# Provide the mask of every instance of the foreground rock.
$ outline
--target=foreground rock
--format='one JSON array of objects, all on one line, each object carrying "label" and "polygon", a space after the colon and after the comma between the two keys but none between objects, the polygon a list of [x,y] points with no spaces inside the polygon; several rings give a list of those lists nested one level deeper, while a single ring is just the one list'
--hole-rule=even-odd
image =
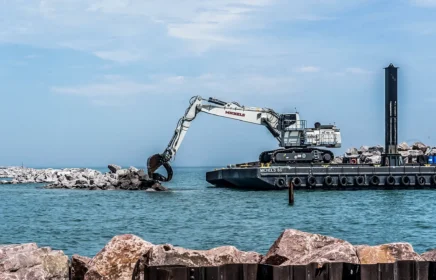
[{"label": "foreground rock", "polygon": [[87,257],[77,255],[73,255],[71,259],[71,280],[83,280],[85,276],[85,275],[89,269],[89,265],[92,259]]},{"label": "foreground rock", "polygon": [[125,235],[115,236],[91,261],[88,265],[89,268],[84,277],[85,280],[131,280],[134,267],[138,259],[154,245],[134,235],[128,234]]},{"label": "foreground rock", "polygon": [[215,248],[208,250],[192,250],[179,247],[175,247],[169,244],[153,246],[145,256],[144,259],[145,264],[149,266],[172,265],[181,265],[194,267],[205,266],[218,266],[226,264],[239,263],[260,263],[262,256],[255,252],[246,252],[238,250],[235,246],[224,246]]},{"label": "foreground rock", "polygon": [[436,262],[436,249],[434,249],[429,251],[428,251],[422,254],[421,253],[421,257],[426,261],[429,261]]},{"label": "foreground rock", "polygon": [[385,244],[376,246],[371,246],[363,245],[355,246],[357,253],[359,259],[361,264],[392,263],[396,261],[406,260],[421,261],[425,261],[422,257],[414,251],[412,246],[407,243],[393,243],[389,244]]},{"label": "foreground rock", "polygon": [[4,245],[0,246],[0,279],[10,279],[43,280],[47,279],[54,280],[69,279],[69,268],[68,257],[61,251],[56,251],[46,247],[40,248],[34,243],[28,243],[30,244],[10,245]]},{"label": "foreground rock", "polygon": [[279,237],[271,247],[262,262],[263,264],[278,265],[305,265],[313,262],[316,263],[337,262],[360,263],[353,245],[343,240],[323,235],[309,233],[291,229],[286,229]]},{"label": "foreground rock", "polygon": [[[334,163],[342,163],[344,158],[353,158],[357,160],[357,163],[374,164],[381,164],[381,156],[385,149],[379,145],[374,147],[363,146],[359,149],[353,148],[348,149],[346,153],[342,156],[335,157]],[[402,157],[405,163],[417,163],[420,156],[436,155],[436,148],[428,146],[421,142],[416,142],[410,146],[404,142],[399,144],[398,145],[398,150]]]}]

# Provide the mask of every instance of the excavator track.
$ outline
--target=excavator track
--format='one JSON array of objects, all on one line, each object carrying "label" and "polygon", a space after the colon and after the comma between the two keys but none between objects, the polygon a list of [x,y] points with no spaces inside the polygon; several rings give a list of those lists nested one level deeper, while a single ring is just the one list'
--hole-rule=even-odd
[{"label": "excavator track", "polygon": [[334,159],[334,155],[331,151],[324,149],[304,147],[295,148],[277,149],[276,150],[266,151],[260,154],[259,159],[260,163],[285,163],[289,164],[296,163],[329,163]]}]

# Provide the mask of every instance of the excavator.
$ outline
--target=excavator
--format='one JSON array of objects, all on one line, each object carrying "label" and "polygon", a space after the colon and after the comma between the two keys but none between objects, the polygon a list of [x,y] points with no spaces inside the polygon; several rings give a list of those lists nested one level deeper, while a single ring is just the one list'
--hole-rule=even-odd
[{"label": "excavator", "polygon": [[[299,113],[278,114],[273,110],[268,108],[248,107],[243,106],[236,102],[226,102],[213,98],[205,99],[200,96],[194,96],[190,99],[189,106],[186,110],[184,115],[178,122],[172,138],[164,152],[160,154],[155,154],[148,158],[147,163],[147,167],[149,179],[162,182],[167,182],[171,180],[173,175],[173,171],[169,163],[175,156],[192,122],[200,112],[254,124],[265,126],[272,135],[278,142],[280,148],[269,151],[262,152],[259,157],[260,163],[280,164],[329,163],[333,160],[334,154],[329,150],[316,147],[337,148],[341,148],[341,137],[340,130],[334,125],[322,125],[317,121],[313,128],[306,128],[306,120],[300,120]],[[162,165],[168,173],[166,177],[156,172]]]}]

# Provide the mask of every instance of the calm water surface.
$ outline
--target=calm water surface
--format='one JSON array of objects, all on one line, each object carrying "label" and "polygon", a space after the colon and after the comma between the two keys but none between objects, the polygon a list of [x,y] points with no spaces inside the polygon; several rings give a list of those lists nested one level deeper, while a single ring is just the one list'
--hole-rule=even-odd
[{"label": "calm water surface", "polygon": [[165,193],[114,191],[47,190],[37,184],[0,186],[0,244],[35,242],[40,246],[49,246],[55,249],[63,249],[68,255],[77,254],[93,257],[114,235],[129,233],[137,235],[154,244],[167,243],[194,249],[206,249],[223,245],[233,245],[243,250],[254,250],[264,254],[284,229],[291,228],[329,235],[347,240],[354,244],[376,244],[402,241],[411,243],[416,251],[421,253],[436,246],[436,225],[435,211],[436,191],[426,190],[400,191],[342,191],[296,192],[296,204],[292,207],[287,205],[287,191],[239,191],[230,189],[214,188],[205,181],[205,172],[212,168],[177,168],[172,182],[166,184],[175,192]]}]

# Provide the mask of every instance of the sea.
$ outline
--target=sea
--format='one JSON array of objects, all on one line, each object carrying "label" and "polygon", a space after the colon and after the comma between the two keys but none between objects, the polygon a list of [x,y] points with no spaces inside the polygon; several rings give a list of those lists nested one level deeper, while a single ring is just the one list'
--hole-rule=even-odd
[{"label": "sea", "polygon": [[[98,253],[113,236],[124,234],[134,234],[154,244],[168,244],[201,250],[230,244],[241,250],[254,251],[265,254],[273,243],[286,228],[327,235],[346,240],[355,245],[362,244],[374,245],[395,242],[409,242],[418,254],[436,247],[436,190],[393,190],[343,191],[295,191],[295,205],[288,205],[287,191],[246,191],[214,187],[205,180],[206,173],[214,167],[174,168],[174,179],[165,185],[173,190],[169,192],[62,190],[43,189],[42,184],[0,185],[0,244],[10,244],[34,242],[41,246],[48,246],[57,250],[62,250],[68,255],[76,254],[91,257]],[[101,172],[107,172],[107,168],[102,168]]]}]

